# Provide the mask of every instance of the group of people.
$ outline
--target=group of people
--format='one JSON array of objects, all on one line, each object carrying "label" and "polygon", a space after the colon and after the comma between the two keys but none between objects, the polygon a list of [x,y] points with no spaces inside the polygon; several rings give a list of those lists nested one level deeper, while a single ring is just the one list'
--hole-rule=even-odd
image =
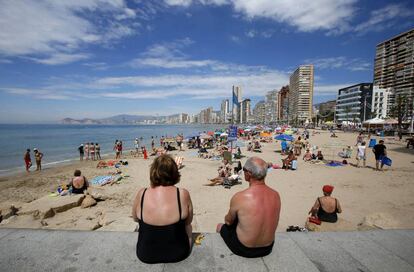
[{"label": "group of people", "polygon": [[[372,149],[373,152],[375,157],[375,170],[379,171],[383,169],[384,163],[384,158],[386,158],[387,154],[386,147],[383,140],[379,140],[378,144],[375,144]],[[362,131],[357,137],[356,145],[357,147],[357,151],[356,158],[357,162],[356,167],[360,167],[360,163],[362,160],[363,167],[366,167],[366,156],[367,158],[366,152],[367,148]]]},{"label": "group of people", "polygon": [[89,143],[81,144],[78,148],[80,159],[80,161],[86,160],[101,160],[101,154],[100,156],[101,148],[99,144],[100,143],[87,142]]},{"label": "group of people", "polygon": [[[174,186],[180,181],[180,174],[177,165],[169,155],[161,155],[154,160],[150,169],[150,187],[138,190],[132,208],[132,216],[139,224],[139,233],[136,248],[137,257],[144,263],[165,263],[181,261],[190,255],[192,244],[192,234],[193,206],[190,194],[186,189]],[[237,193],[231,198],[228,212],[224,217],[224,222],[217,224],[216,230],[230,250],[235,254],[243,257],[252,258],[266,256],[272,252],[281,209],[281,200],[278,192],[266,185],[265,180],[268,168],[268,164],[260,158],[251,156],[241,168],[244,174],[244,178],[249,184],[248,188]],[[324,196],[318,198],[309,213],[314,216],[318,216],[320,220],[328,222],[336,222],[338,213],[342,211],[338,200],[332,197],[333,186],[327,184],[323,189]],[[223,161],[223,165],[218,170],[220,175],[227,175],[230,170],[229,161]]]},{"label": "group of people", "polygon": [[[36,148],[34,148],[33,151],[36,164],[36,171],[41,171],[42,167],[42,163],[43,153],[41,152]],[[30,149],[27,149],[25,153],[24,158],[26,172],[30,172],[30,169],[32,165]]]}]

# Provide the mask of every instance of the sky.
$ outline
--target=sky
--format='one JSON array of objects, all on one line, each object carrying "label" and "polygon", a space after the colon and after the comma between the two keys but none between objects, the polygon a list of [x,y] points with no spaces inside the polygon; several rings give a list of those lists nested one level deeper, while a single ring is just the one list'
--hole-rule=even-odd
[{"label": "sky", "polygon": [[103,118],[119,114],[160,115],[183,113],[196,114],[202,109],[212,106],[219,111],[221,100],[231,97],[232,85],[242,86],[243,98],[250,98],[253,105],[264,98],[265,93],[288,84],[290,75],[300,64],[314,64],[314,103],[335,99],[339,88],[373,80],[373,63],[377,44],[414,27],[414,1],[356,0],[165,0],[76,0],[66,1],[44,0],[0,0],[0,123],[53,123],[65,118]]}]

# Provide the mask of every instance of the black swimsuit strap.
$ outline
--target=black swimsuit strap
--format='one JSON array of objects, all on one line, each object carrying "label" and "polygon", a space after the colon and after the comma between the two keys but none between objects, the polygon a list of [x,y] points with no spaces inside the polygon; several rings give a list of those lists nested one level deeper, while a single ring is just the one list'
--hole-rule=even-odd
[{"label": "black swimsuit strap", "polygon": [[179,218],[181,221],[181,215],[182,211],[181,206],[180,195],[179,188],[177,188],[177,198],[178,202],[179,214]]},{"label": "black swimsuit strap", "polygon": [[141,203],[140,208],[141,206],[140,217],[141,221],[143,221],[143,210],[144,196],[147,189],[148,188],[145,188],[143,193],[141,197]]}]

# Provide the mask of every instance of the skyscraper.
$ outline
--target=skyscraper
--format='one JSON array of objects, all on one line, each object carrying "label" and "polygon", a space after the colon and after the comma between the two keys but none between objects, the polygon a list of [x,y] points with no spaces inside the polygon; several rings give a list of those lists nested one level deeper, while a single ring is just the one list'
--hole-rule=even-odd
[{"label": "skyscraper", "polygon": [[270,124],[270,123],[274,123],[277,121],[278,103],[278,92],[277,90],[268,91],[265,97],[265,123]]},{"label": "skyscraper", "polygon": [[240,86],[233,86],[232,89],[233,98],[232,99],[232,122],[235,123],[240,123],[241,117],[241,109],[242,95],[242,91]]},{"label": "skyscraper", "polygon": [[[389,89],[391,92],[391,97],[396,97],[403,96],[407,98],[404,104],[408,109],[412,109],[414,93],[414,29],[411,29],[379,44],[376,46],[376,50],[374,70],[374,85],[382,89]],[[395,99],[389,99],[390,105],[391,107]],[[412,112],[406,115],[411,116]]]},{"label": "skyscraper", "polygon": [[289,85],[285,86],[283,86],[278,93],[278,114],[277,118],[278,122],[287,122],[288,118],[288,109],[289,103],[288,99],[289,93]]},{"label": "skyscraper", "polygon": [[221,105],[220,118],[222,123],[227,123],[229,120],[229,100],[227,99],[223,99]]},{"label": "skyscraper", "polygon": [[251,100],[249,99],[244,99],[241,104],[242,107],[241,108],[242,113],[241,116],[240,123],[248,123],[250,121],[251,109]]},{"label": "skyscraper", "polygon": [[296,122],[303,123],[307,120],[311,122],[312,114],[313,98],[314,76],[314,70],[313,65],[300,65],[296,70],[290,77],[289,92],[289,120]]},{"label": "skyscraper", "polygon": [[262,101],[257,102],[253,110],[254,122],[257,124],[263,124],[265,120],[265,101],[262,100]]}]

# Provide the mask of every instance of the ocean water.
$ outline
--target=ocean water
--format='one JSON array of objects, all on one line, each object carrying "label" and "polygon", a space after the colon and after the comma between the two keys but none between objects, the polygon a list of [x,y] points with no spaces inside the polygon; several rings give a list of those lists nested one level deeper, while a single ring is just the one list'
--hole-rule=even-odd
[{"label": "ocean water", "polygon": [[[156,145],[159,145],[159,140],[161,136],[176,136],[178,133],[186,135],[192,135],[199,132],[213,130],[220,127],[215,125],[16,125],[2,124],[0,128],[0,175],[4,175],[10,173],[24,170],[24,162],[23,158],[27,148],[33,149],[38,148],[44,155],[42,163],[46,167],[79,159],[78,146],[82,143],[90,142],[99,143],[101,147],[101,155],[113,153],[113,146],[116,139],[123,141],[124,150],[133,149],[135,137],[143,137],[142,143],[149,147],[151,140],[151,136],[154,136]],[[31,157],[34,165],[34,155],[31,151]]]}]

